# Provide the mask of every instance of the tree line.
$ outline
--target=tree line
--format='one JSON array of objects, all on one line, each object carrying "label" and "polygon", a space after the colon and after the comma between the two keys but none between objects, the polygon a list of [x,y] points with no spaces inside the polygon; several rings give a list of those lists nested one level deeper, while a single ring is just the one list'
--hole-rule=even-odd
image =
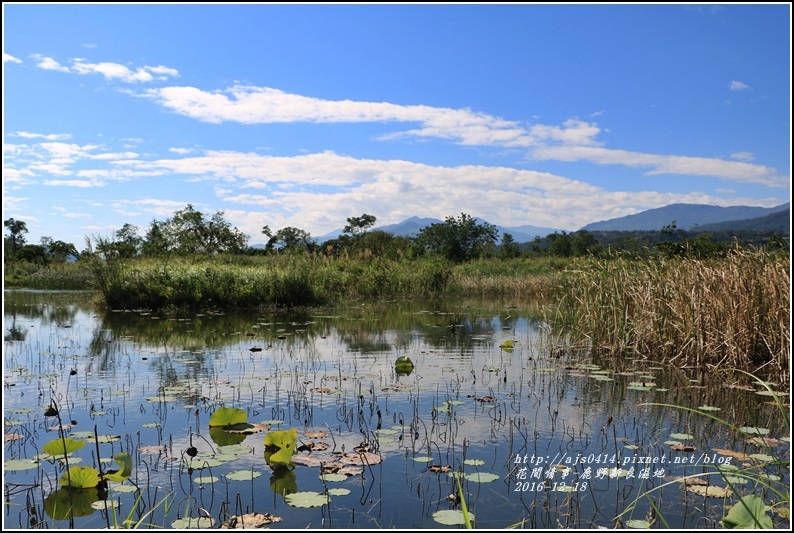
[{"label": "tree line", "polygon": [[[373,228],[377,218],[368,214],[348,218],[340,237],[317,243],[307,231],[294,227],[286,227],[274,231],[267,225],[260,230],[267,241],[264,247],[248,246],[249,237],[231,224],[220,210],[214,214],[202,213],[189,204],[165,220],[153,220],[142,236],[137,226],[127,222],[110,236],[87,236],[85,249],[79,252],[73,244],[43,236],[39,244],[28,244],[25,235],[28,231],[24,220],[5,219],[4,259],[6,263],[19,261],[43,265],[96,256],[106,259],[126,259],[176,256],[196,258],[221,254],[236,255],[261,255],[307,253],[331,256],[354,255],[365,258],[375,256],[395,259],[437,255],[456,263],[492,257],[507,259],[531,256],[573,257],[590,255],[601,256],[617,253],[639,255],[683,256],[701,258],[724,255],[737,243],[737,237],[729,233],[719,236],[709,232],[691,233],[678,229],[674,221],[657,232],[556,232],[527,243],[516,243],[511,233],[503,233],[500,240],[496,226],[463,213],[422,228],[416,237],[398,236]],[[764,234],[752,235],[749,244],[767,246],[773,249],[788,249],[788,236]]]}]

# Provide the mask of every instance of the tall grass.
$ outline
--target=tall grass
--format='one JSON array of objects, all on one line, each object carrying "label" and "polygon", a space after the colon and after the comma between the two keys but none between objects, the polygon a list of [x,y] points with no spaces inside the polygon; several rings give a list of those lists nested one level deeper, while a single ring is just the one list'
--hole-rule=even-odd
[{"label": "tall grass", "polygon": [[621,356],[639,356],[665,363],[709,369],[728,366],[771,377],[782,383],[789,384],[790,333],[790,258],[765,253],[736,251],[725,258],[709,260],[682,259],[633,261],[629,260],[584,260],[576,263],[564,274],[560,288],[561,300],[554,319],[570,327],[574,336],[587,337],[597,352]]},{"label": "tall grass", "polygon": [[240,261],[214,258],[199,262],[180,260],[161,261],[151,260],[137,260],[124,263],[95,261],[93,265],[96,283],[109,308],[161,308],[170,307],[227,309],[231,308],[284,307],[313,305],[351,298],[405,297],[435,295],[445,291],[451,275],[451,266],[444,260],[398,261],[376,258],[366,260],[306,255],[270,256]]}]

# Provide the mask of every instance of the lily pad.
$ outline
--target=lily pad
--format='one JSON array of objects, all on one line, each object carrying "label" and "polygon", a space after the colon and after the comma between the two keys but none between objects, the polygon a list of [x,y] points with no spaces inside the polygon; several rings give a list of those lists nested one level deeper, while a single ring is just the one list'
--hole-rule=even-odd
[{"label": "lily pad", "polygon": [[298,492],[286,495],[284,499],[287,504],[294,507],[307,508],[324,506],[329,503],[329,496],[317,492]]},{"label": "lily pad", "polygon": [[738,430],[744,434],[757,435],[765,435],[769,434],[770,430],[765,428],[755,427],[742,427]]},{"label": "lily pad", "polygon": [[347,476],[343,474],[326,473],[321,475],[320,478],[328,482],[339,482],[347,480]]},{"label": "lily pad", "polygon": [[226,474],[226,478],[230,480],[243,481],[250,481],[259,477],[263,474],[257,471],[247,470],[238,470]]},{"label": "lily pad", "polygon": [[[462,510],[441,510],[433,513],[433,519],[437,522],[444,525],[465,525],[466,523]],[[468,514],[469,520],[473,522],[475,519],[475,515],[470,512]]]},{"label": "lily pad", "polygon": [[668,436],[673,439],[680,440],[690,440],[694,439],[694,436],[690,434],[678,433],[672,433]]},{"label": "lily pad", "polygon": [[86,444],[86,440],[76,440],[69,438],[65,438],[63,439],[57,439],[47,443],[42,447],[42,451],[53,456],[61,456],[72,453],[83,448]]},{"label": "lily pad", "polygon": [[215,523],[215,519],[207,516],[201,517],[187,517],[176,520],[171,523],[171,526],[175,529],[208,529],[213,527]]},{"label": "lily pad", "polygon": [[419,462],[430,462],[434,459],[432,457],[426,456],[420,456],[413,458],[414,461]]},{"label": "lily pad", "polygon": [[481,466],[485,464],[486,463],[482,460],[476,459],[468,459],[464,461],[464,464],[472,466]]},{"label": "lily pad", "polygon": [[38,467],[38,463],[30,460],[22,460],[16,459],[4,462],[4,471],[19,471],[33,469]]},{"label": "lily pad", "polygon": [[342,488],[333,488],[328,490],[328,494],[332,496],[344,496],[350,494],[350,489]]},{"label": "lily pad", "polygon": [[634,519],[635,520],[630,520],[626,523],[626,527],[632,529],[650,529],[652,524],[648,520],[644,520]]},{"label": "lily pad", "polygon": [[500,476],[496,474],[490,473],[481,473],[476,473],[468,474],[464,477],[470,481],[478,483],[485,483],[494,481],[500,478]]},{"label": "lily pad", "polygon": [[116,500],[99,500],[92,503],[91,507],[96,510],[114,509],[119,507],[119,502]]},{"label": "lily pad", "polygon": [[732,491],[726,487],[696,485],[686,485],[686,490],[705,497],[714,498],[726,498],[732,495]]}]

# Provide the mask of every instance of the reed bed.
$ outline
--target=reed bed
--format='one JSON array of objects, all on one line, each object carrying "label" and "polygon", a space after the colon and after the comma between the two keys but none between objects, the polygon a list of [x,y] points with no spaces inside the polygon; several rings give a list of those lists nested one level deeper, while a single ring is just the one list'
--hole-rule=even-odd
[{"label": "reed bed", "polygon": [[682,259],[668,260],[586,260],[578,262],[562,277],[556,320],[570,327],[573,334],[587,338],[596,351],[617,356],[638,356],[681,367],[688,366],[704,369],[732,367],[765,376],[788,387],[790,351],[790,258],[761,252],[736,251],[725,258],[709,260]]},{"label": "reed bed", "polygon": [[157,309],[170,307],[215,309],[306,306],[332,302],[346,298],[411,297],[439,294],[445,290],[451,275],[451,267],[445,260],[395,261],[379,258],[365,260],[307,255],[283,257],[274,256],[241,262],[212,259],[196,262],[181,260],[162,261],[138,260],[125,263],[110,263],[96,261],[93,266],[98,287],[108,308]]}]

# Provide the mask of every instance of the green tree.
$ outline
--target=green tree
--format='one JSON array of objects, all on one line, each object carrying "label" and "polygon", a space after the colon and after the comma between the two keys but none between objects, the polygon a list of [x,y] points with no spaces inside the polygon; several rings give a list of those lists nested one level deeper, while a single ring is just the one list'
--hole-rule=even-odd
[{"label": "green tree", "polygon": [[145,255],[161,255],[165,253],[175,253],[181,255],[211,255],[221,253],[240,253],[247,247],[248,237],[226,220],[222,211],[217,212],[208,219],[205,214],[195,209],[190,203],[183,209],[175,212],[173,217],[163,222],[153,221],[142,244]]},{"label": "green tree", "polygon": [[351,217],[346,219],[348,223],[343,230],[344,233],[348,233],[355,238],[359,237],[366,233],[369,229],[373,227],[376,221],[376,216],[365,214],[359,217]]},{"label": "green tree", "polygon": [[42,237],[40,243],[45,248],[46,254],[51,261],[58,263],[66,262],[69,257],[72,256],[78,259],[79,255],[74,245],[60,240],[54,240],[50,237]]},{"label": "green tree", "polygon": [[555,232],[547,236],[551,243],[549,250],[550,254],[562,257],[571,257],[572,251],[571,236],[564,231],[561,233]]},{"label": "green tree", "polygon": [[572,255],[577,256],[593,255],[600,251],[600,245],[594,236],[586,230],[580,230],[572,235],[571,242],[571,251]]},{"label": "green tree", "polygon": [[512,234],[505,232],[502,236],[499,252],[500,256],[505,259],[509,259],[517,257],[520,255],[520,250],[513,237]]},{"label": "green tree", "polygon": [[115,247],[120,258],[133,258],[140,254],[143,244],[143,238],[138,235],[138,227],[129,223],[125,223],[120,229],[115,232]]},{"label": "green tree", "polygon": [[494,225],[487,223],[479,224],[469,215],[462,213],[458,218],[448,216],[443,223],[436,223],[421,229],[416,241],[420,247],[428,252],[440,255],[451,261],[458,262],[467,261],[479,257],[495,244],[498,232]]},{"label": "green tree", "polygon": [[4,221],[4,225],[10,235],[7,237],[7,241],[10,245],[11,249],[11,256],[15,257],[20,248],[25,245],[26,241],[24,233],[29,233],[25,222],[20,220],[15,220],[13,217]]},{"label": "green tree", "polygon": [[298,228],[292,227],[282,228],[273,235],[268,226],[263,227],[263,233],[270,238],[265,247],[270,251],[278,251],[288,253],[310,251],[314,250],[316,246],[309,233]]}]

